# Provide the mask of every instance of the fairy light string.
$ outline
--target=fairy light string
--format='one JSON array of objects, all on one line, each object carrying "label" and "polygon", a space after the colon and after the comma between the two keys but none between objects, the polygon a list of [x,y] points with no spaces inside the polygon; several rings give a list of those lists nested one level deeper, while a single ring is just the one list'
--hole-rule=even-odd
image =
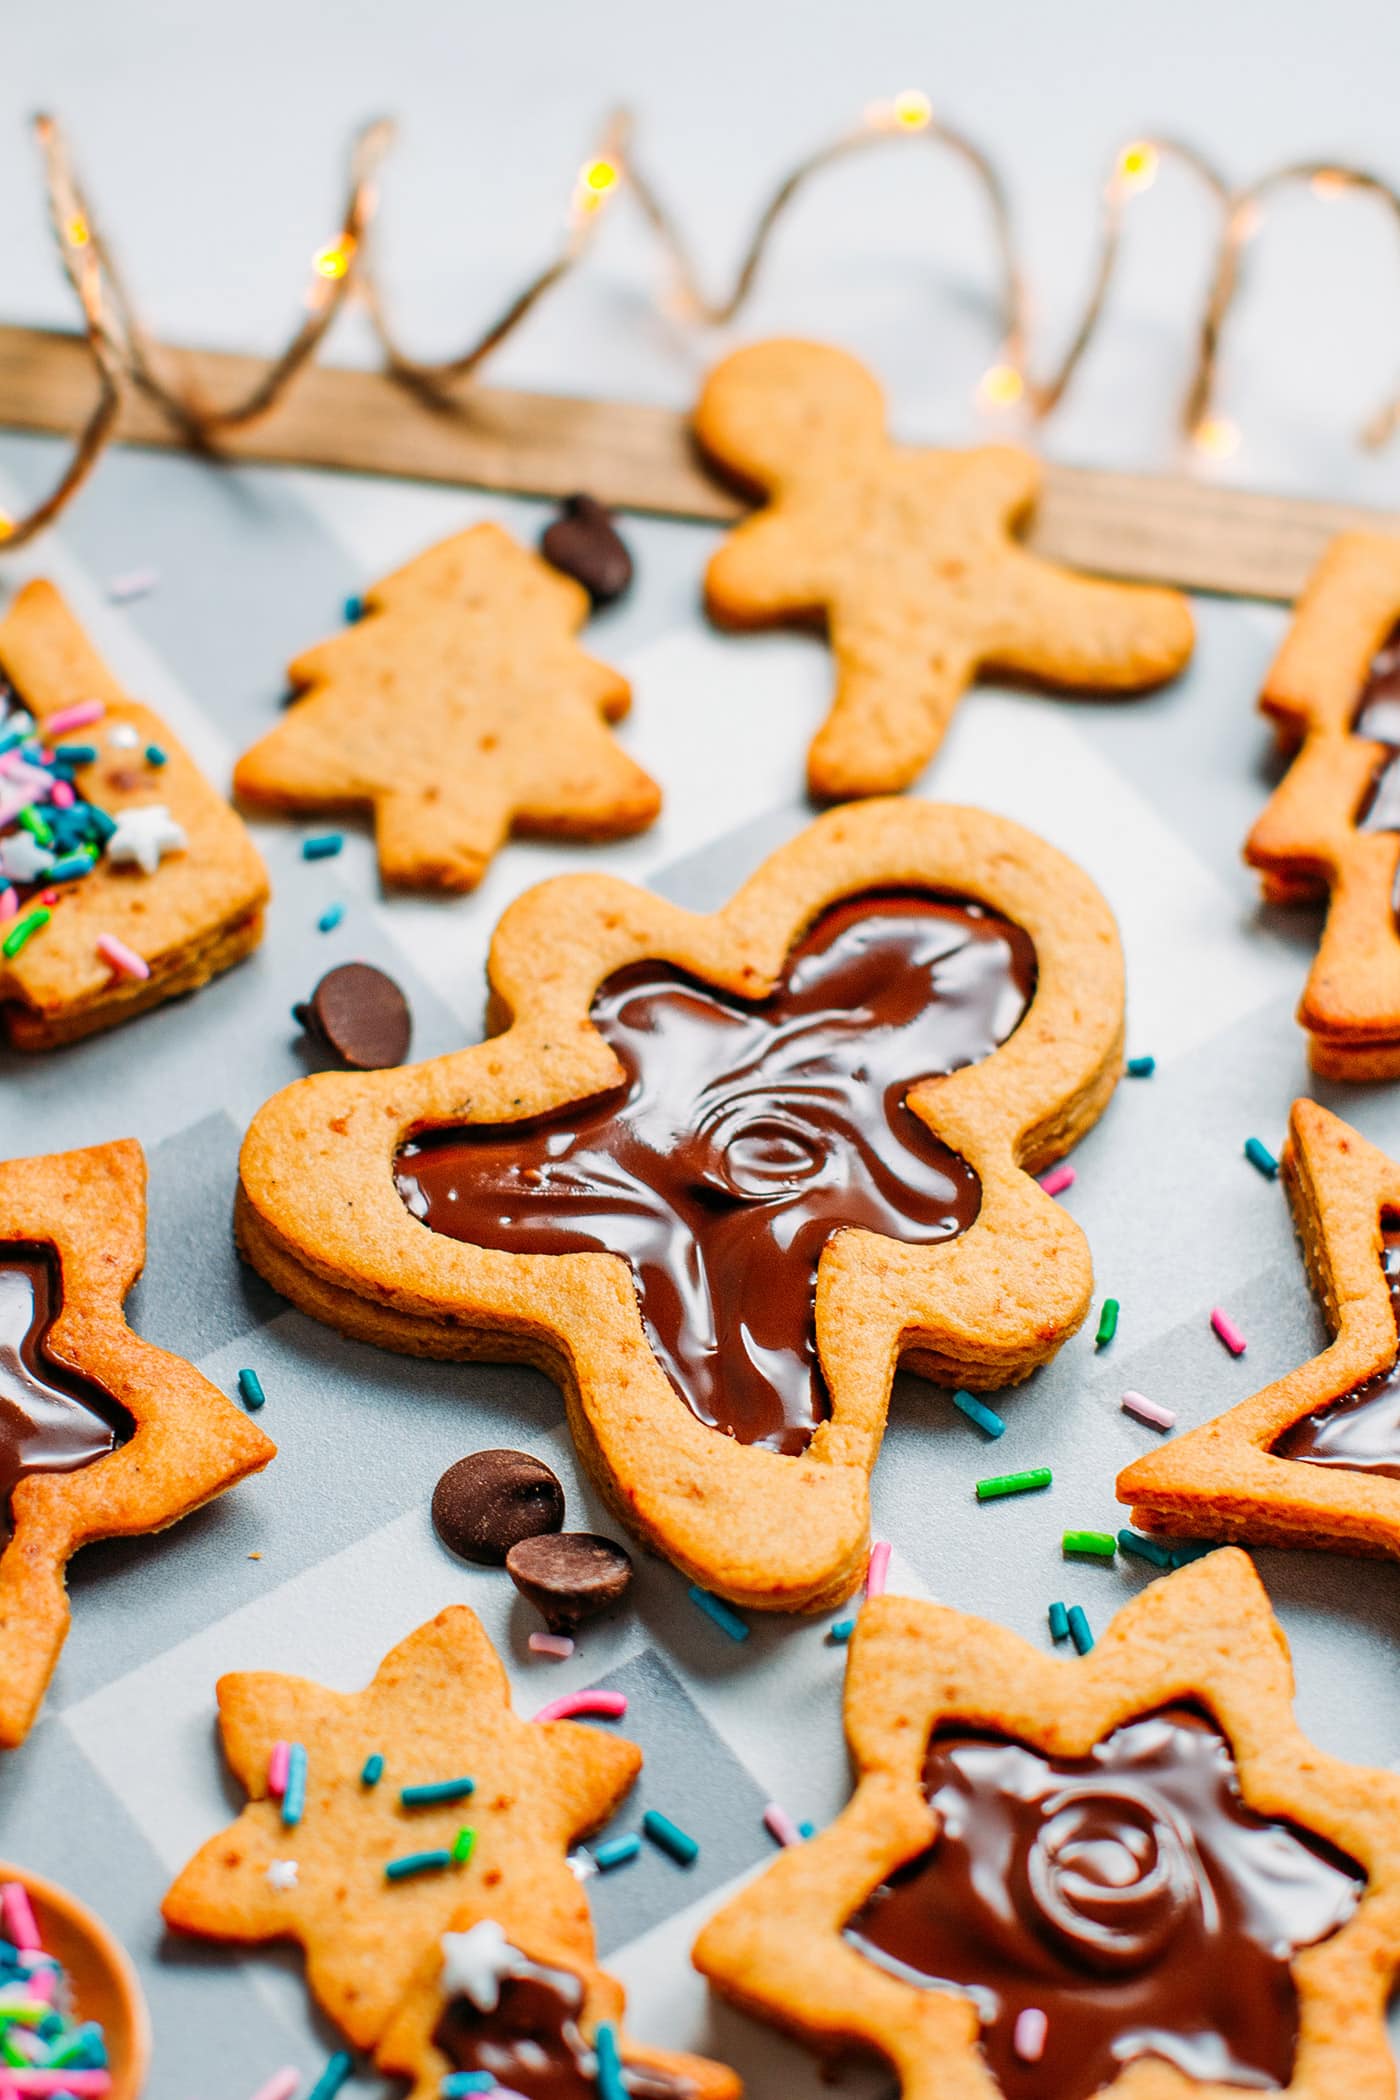
[{"label": "fairy light string", "polygon": [[[269,415],[318,353],[339,315],[356,300],[369,318],[388,376],[438,412],[458,410],[469,381],[591,252],[609,210],[624,195],[633,201],[666,259],[668,308],[695,329],[717,328],[735,320],[750,300],[780,225],[814,180],[874,149],[897,145],[935,148],[964,165],[981,197],[997,281],[998,347],[975,392],[984,410],[1021,410],[1036,425],[1058,410],[1102,328],[1121,262],[1131,203],[1171,163],[1202,187],[1218,215],[1219,228],[1180,412],[1183,432],[1199,454],[1222,458],[1239,445],[1239,429],[1216,409],[1222,341],[1245,282],[1244,254],[1278,192],[1306,183],[1320,197],[1363,196],[1387,209],[1400,234],[1400,193],[1374,171],[1323,161],[1293,162],[1237,187],[1197,148],[1166,135],[1133,138],[1116,153],[1102,191],[1098,252],[1088,294],[1064,352],[1042,377],[1030,365],[1028,299],[1005,185],[995,163],[972,138],[940,117],[923,91],[908,89],[866,108],[859,122],[804,157],[782,178],[762,205],[727,291],[706,291],[684,232],[636,153],[628,113],[612,112],[571,184],[558,244],[550,258],[465,349],[447,360],[423,362],[405,349],[391,323],[371,248],[381,169],[393,139],[393,126],[383,118],[366,126],[353,141],[341,224],[312,257],[302,317],[286,345],[238,400],[220,405],[199,399],[178,369],[178,358],[149,336],[72,166],[64,137],[52,116],[35,121],[51,224],[62,267],[78,304],[99,387],[95,402],[55,488],[21,520],[0,519],[0,547],[7,552],[35,538],[73,499],[111,440],[128,396],[147,399],[191,449],[215,456],[223,436]],[[1399,387],[1362,427],[1361,442],[1379,448],[1400,428]]]}]

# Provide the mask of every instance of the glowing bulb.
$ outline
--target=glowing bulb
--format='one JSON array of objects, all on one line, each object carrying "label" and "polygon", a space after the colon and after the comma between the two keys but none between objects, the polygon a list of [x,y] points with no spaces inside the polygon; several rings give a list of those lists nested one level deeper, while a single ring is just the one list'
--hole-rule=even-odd
[{"label": "glowing bulb", "polygon": [[1227,417],[1208,414],[1198,422],[1192,433],[1191,441],[1195,449],[1206,458],[1222,459],[1231,456],[1238,450],[1241,442],[1241,433],[1237,424]]},{"label": "glowing bulb", "polygon": [[586,218],[598,212],[607,201],[621,180],[621,170],[617,163],[605,157],[600,157],[584,164],[576,180],[573,195],[573,216],[575,221]]},{"label": "glowing bulb", "polygon": [[1119,155],[1115,173],[1118,186],[1125,191],[1136,192],[1148,188],[1155,179],[1159,168],[1160,158],[1157,148],[1147,141],[1135,141],[1126,146]]},{"label": "glowing bulb", "polygon": [[0,541],[7,539],[11,536],[15,528],[14,519],[8,514],[0,511]]},{"label": "glowing bulb", "polygon": [[1024,397],[1025,383],[1022,375],[1014,366],[999,362],[984,373],[977,387],[977,399],[984,407],[1003,408],[1013,406]]},{"label": "glowing bulb", "polygon": [[70,245],[79,248],[87,246],[91,239],[90,230],[86,221],[81,215],[73,217],[68,223],[66,229],[66,237]]},{"label": "glowing bulb", "polygon": [[322,278],[333,281],[344,277],[349,268],[355,245],[348,237],[343,236],[318,251],[313,259],[313,267]]},{"label": "glowing bulb", "polygon": [[900,129],[914,131],[926,129],[932,121],[933,112],[930,98],[920,90],[908,89],[897,93],[890,107],[895,125]]}]

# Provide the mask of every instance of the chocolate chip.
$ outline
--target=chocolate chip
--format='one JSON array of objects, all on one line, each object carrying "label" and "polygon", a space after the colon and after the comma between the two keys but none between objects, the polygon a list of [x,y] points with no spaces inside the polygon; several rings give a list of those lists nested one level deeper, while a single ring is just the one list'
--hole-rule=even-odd
[{"label": "chocolate chip", "polygon": [[507,1449],[490,1449],[464,1457],[446,1470],[437,1483],[432,1502],[432,1519],[440,1540],[456,1555],[478,1563],[498,1566],[506,1562],[509,1550],[542,1534],[558,1532],[564,1520],[565,1498],[559,1480],[543,1462],[529,1454]]},{"label": "chocolate chip", "polygon": [[628,589],[633,577],[633,564],[628,549],[614,527],[611,513],[593,497],[581,493],[568,499],[560,515],[543,533],[540,550],[551,565],[583,584],[595,606],[610,604]]},{"label": "chocolate chip", "polygon": [[332,970],[319,981],[310,1001],[293,1007],[294,1016],[306,1030],[316,1035],[351,1068],[362,1070],[388,1068],[403,1063],[411,1038],[411,1015],[406,998],[392,978],[367,963],[350,963]]},{"label": "chocolate chip", "polygon": [[562,1533],[530,1538],[512,1546],[505,1558],[506,1569],[521,1595],[542,1613],[550,1632],[571,1633],[580,1622],[619,1604],[631,1586],[633,1570],[630,1555],[611,1539],[592,1534]]}]

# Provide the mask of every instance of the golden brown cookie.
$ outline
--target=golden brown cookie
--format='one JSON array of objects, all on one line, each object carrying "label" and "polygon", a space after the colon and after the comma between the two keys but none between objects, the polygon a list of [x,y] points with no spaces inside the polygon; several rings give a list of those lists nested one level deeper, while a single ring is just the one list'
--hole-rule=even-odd
[{"label": "golden brown cookie", "polygon": [[597,2055],[594,2045],[601,2024],[611,2029],[630,2092],[639,2100],[737,2100],[743,2088],[731,2070],[707,2059],[644,2047],[619,2034],[625,1995],[616,1980],[572,1951],[560,1951],[536,1933],[517,1932],[509,1939],[490,1913],[472,1905],[461,1913],[428,1958],[376,2050],[375,2068],[414,2080],[407,2100],[438,2100],[443,2078],[455,2071],[490,2070],[505,2089],[537,2091],[546,2078],[554,2100],[595,2100]]},{"label": "golden brown cookie", "polygon": [[[166,1894],[162,1915],[175,1928],[241,1944],[289,1938],[305,1949],[308,1986],[319,2004],[360,2048],[374,2046],[432,1949],[462,1911],[474,1907],[531,1946],[540,1940],[556,1958],[590,1965],[594,1942],[586,1899],[565,1858],[569,1847],[609,1818],[635,1779],[642,1757],[633,1745],[590,1725],[524,1722],[512,1712],[506,1674],[473,1612],[458,1604],[443,1611],[392,1650],[364,1691],[340,1694],[303,1679],[263,1673],[228,1675],[217,1684],[222,1743],[233,1774],[250,1799],[235,1823],[205,1843]],[[304,1805],[291,1823],[295,1783],[277,1800],[269,1792],[269,1762],[278,1741],[305,1753]],[[463,1828],[475,1833],[468,1855],[395,1878],[386,1868],[424,1854],[450,1854]],[[474,1788],[454,1799],[405,1805],[402,1790],[471,1779]],[[370,1758],[383,1760],[379,1777],[365,1776]]]},{"label": "golden brown cookie", "polygon": [[[34,580],[18,592],[0,624],[0,673],[12,690],[9,723],[0,697],[0,746],[11,741],[16,708],[32,716],[39,737],[97,755],[71,769],[79,805],[94,805],[116,824],[90,874],[54,885],[51,905],[43,869],[64,854],[59,843],[51,855],[17,825],[16,812],[47,774],[29,769],[17,744],[0,758],[0,908],[0,943],[16,950],[0,956],[0,1020],[16,1048],[34,1051],[77,1039],[201,985],[258,945],[268,893],[265,870],[243,824],[155,714],[126,695],[51,584]],[[67,713],[100,702],[98,718],[64,729]],[[18,948],[22,925],[36,910],[50,915]],[[40,829],[59,819],[44,794]],[[31,877],[15,879],[16,854]],[[113,951],[135,960],[114,964]]]},{"label": "golden brown cookie", "polygon": [[1163,1443],[1120,1473],[1115,1491],[1142,1527],[1179,1535],[1325,1547],[1360,1554],[1400,1554],[1400,1378],[1397,1374],[1397,1307],[1400,1297],[1400,1167],[1329,1111],[1304,1098],[1294,1104],[1282,1166],[1308,1268],[1334,1338],[1327,1350],[1209,1423]]},{"label": "golden brown cookie", "polygon": [[1400,539],[1355,531],[1333,540],[1300,599],[1292,625],[1268,675],[1259,706],[1275,721],[1279,746],[1293,762],[1249,836],[1245,858],[1262,873],[1264,895],[1275,904],[1330,898],[1322,940],[1298,1010],[1298,1020],[1309,1031],[1312,1068],[1326,1077],[1364,1081],[1400,1077],[1400,945],[1395,898],[1400,842]]},{"label": "golden brown cookie", "polygon": [[381,871],[388,884],[455,890],[474,888],[510,832],[571,839],[610,839],[646,829],[660,812],[661,790],[618,744],[607,727],[627,714],[631,689],[619,672],[586,656],[573,641],[590,610],[587,593],[492,524],[481,524],[439,543],[369,590],[362,619],[293,661],[288,675],[298,697],[278,724],[240,759],[234,773],[236,793],[250,806],[300,813],[372,809]]},{"label": "golden brown cookie", "polygon": [[1012,537],[1038,496],[1042,471],[1031,454],[999,445],[958,452],[896,446],[886,434],[884,397],[874,377],[853,357],[828,345],[775,339],[739,350],[720,363],[706,381],[695,416],[696,437],[715,464],[739,484],[768,498],[765,509],[733,530],[710,562],[705,585],[711,615],[727,626],[755,627],[795,621],[820,621],[829,633],[839,680],[832,709],[809,751],[808,778],[815,796],[835,800],[899,790],[915,780],[942,741],[958,699],[981,673],[1005,672],[1084,692],[1125,692],[1155,686],[1179,672],[1190,656],[1194,632],[1187,602],[1176,592],[1088,580],[1030,554]]},{"label": "golden brown cookie", "polygon": [[1243,2087],[1284,2088],[1293,2100],[1391,2100],[1395,2075],[1383,2025],[1386,2000],[1400,1957],[1400,1778],[1327,1757],[1298,1733],[1286,1644],[1247,1556],[1228,1548],[1153,1584],[1118,1613],[1088,1657],[1052,1660],[999,1627],[932,1604],[887,1595],[864,1607],[852,1642],[844,1714],[859,1781],[851,1803],[817,1839],[786,1851],[702,1930],[693,1958],[726,1997],[827,2054],[858,2047],[890,2062],[906,2100],[1080,2100],[1110,2090],[1117,2100],[1225,2100]]},{"label": "golden brown cookie", "polygon": [[897,1361],[945,1383],[988,1389],[1022,1380],[1083,1321],[1092,1284],[1080,1228],[1030,1179],[1098,1120],[1122,1069],[1122,957],[1110,910],[1080,869],[1017,825],[975,810],[892,800],[830,813],[772,856],[720,912],[701,918],[612,878],[573,875],[538,886],[506,911],[490,950],[493,1039],[392,1073],[318,1075],[286,1089],[258,1111],[242,1149],[236,1231],[246,1257],[300,1308],[353,1336],[419,1355],[529,1360],[562,1385],[578,1449],[620,1519],[710,1590],[757,1609],[818,1609],[850,1593],[866,1562],[869,1486]]},{"label": "golden brown cookie", "polygon": [[129,1140],[66,1154],[0,1163],[0,1746],[14,1747],[29,1731],[62,1647],[70,1617],[63,1572],[71,1555],[91,1540],[160,1531],[268,1463],[276,1448],[247,1417],[188,1363],[140,1338],[126,1325],[122,1305],[143,1264],[145,1245],[145,1163],[139,1144]]}]

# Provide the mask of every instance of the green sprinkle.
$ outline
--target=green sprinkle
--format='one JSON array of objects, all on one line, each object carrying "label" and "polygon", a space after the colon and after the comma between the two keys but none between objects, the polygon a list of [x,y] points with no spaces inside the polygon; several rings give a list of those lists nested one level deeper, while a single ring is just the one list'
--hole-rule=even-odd
[{"label": "green sprinkle", "polygon": [[352,2073],[354,2067],[352,2058],[348,2052],[336,2051],[328,2060],[320,2077],[307,2096],[307,2100],[333,2100]]},{"label": "green sprinkle", "polygon": [[616,2031],[611,2022],[604,2020],[598,2022],[594,2031],[594,2045],[596,2056],[595,2082],[598,2100],[629,2100],[628,2087],[624,2081]]},{"label": "green sprinkle", "polygon": [[246,1410],[255,1411],[265,1406],[266,1396],[257,1372],[250,1368],[240,1369],[237,1375],[237,1383],[240,1397]]},{"label": "green sprinkle", "polygon": [[1052,1602],[1048,1609],[1049,1630],[1053,1641],[1058,1643],[1068,1637],[1070,1629],[1067,1611],[1063,1602]]},{"label": "green sprinkle", "polygon": [[1261,1172],[1266,1178],[1273,1179],[1277,1177],[1279,1170],[1279,1162],[1263,1143],[1256,1137],[1250,1136],[1245,1140],[1243,1149],[1245,1158]]},{"label": "green sprinkle", "polygon": [[1090,1530],[1066,1530],[1062,1537],[1062,1552],[1067,1555],[1083,1555],[1104,1559],[1112,1559],[1116,1552],[1117,1542],[1113,1534]]},{"label": "green sprinkle", "polygon": [[1082,1608],[1077,1605],[1068,1608],[1068,1629],[1076,1650],[1081,1656],[1090,1652],[1094,1646],[1094,1639],[1085,1614]]},{"label": "green sprinkle", "polygon": [[465,1826],[460,1828],[454,1840],[451,1850],[451,1855],[455,1864],[464,1865],[470,1861],[476,1844],[476,1829]]},{"label": "green sprinkle", "polygon": [[1037,1467],[1016,1473],[988,1478],[977,1482],[975,1486],[976,1499],[980,1502],[1048,1488],[1052,1481],[1052,1470],[1047,1467]]},{"label": "green sprinkle", "polygon": [[750,1629],[746,1622],[725,1603],[697,1585],[690,1585],[688,1592],[691,1601],[735,1642],[744,1642],[749,1636]]},{"label": "green sprinkle", "polygon": [[1002,1418],[969,1392],[960,1389],[953,1394],[954,1405],[991,1438],[998,1438],[1004,1433],[1005,1424]]},{"label": "green sprinkle", "polygon": [[400,1790],[400,1804],[407,1808],[451,1802],[467,1797],[475,1791],[475,1779],[462,1776],[453,1779],[407,1786]]},{"label": "green sprinkle", "polygon": [[834,1645],[846,1645],[851,1638],[855,1627],[855,1619],[847,1619],[833,1624],[828,1631],[826,1638],[828,1643]]},{"label": "green sprinkle", "polygon": [[16,820],[40,845],[47,847],[52,844],[53,832],[47,821],[33,805],[29,805],[19,811]]},{"label": "green sprinkle", "polygon": [[420,1874],[445,1869],[453,1864],[453,1854],[447,1849],[435,1849],[403,1856],[386,1862],[384,1870],[385,1878],[390,1881],[397,1881],[414,1877]]},{"label": "green sprinkle", "polygon": [[341,922],[344,916],[345,908],[343,904],[337,902],[330,905],[320,916],[317,922],[318,930],[324,934],[333,931]]},{"label": "green sprinkle", "polygon": [[1147,1562],[1160,1569],[1170,1569],[1173,1565],[1174,1557],[1171,1551],[1158,1540],[1142,1535],[1127,1527],[1118,1532],[1118,1544],[1123,1552]]},{"label": "green sprinkle", "polygon": [[167,753],[160,747],[153,743],[147,746],[144,754],[148,764],[156,768],[163,767],[167,762]]},{"label": "green sprinkle", "polygon": [[302,841],[302,858],[307,861],[313,861],[333,857],[341,852],[343,845],[343,837],[339,832],[308,837]]},{"label": "green sprinkle", "polygon": [[667,1852],[681,1865],[690,1866],[698,1856],[700,1848],[698,1842],[663,1814],[654,1810],[647,1810],[643,1817],[643,1831],[654,1843]]},{"label": "green sprinkle", "polygon": [[1102,1348],[1111,1342],[1116,1334],[1120,1307],[1118,1301],[1111,1297],[1105,1299],[1101,1311],[1096,1336],[1096,1348]]},{"label": "green sprinkle", "polygon": [[385,1762],[382,1753],[374,1752],[367,1757],[360,1774],[362,1784],[371,1787],[377,1785],[383,1774]]},{"label": "green sprinkle", "polygon": [[1125,1070],[1129,1077],[1151,1077],[1155,1071],[1155,1057],[1151,1055],[1143,1055],[1128,1059]]},{"label": "green sprinkle", "polygon": [[641,1840],[636,1834],[630,1834],[597,1844],[591,1853],[600,1871],[607,1871],[630,1861],[636,1857],[641,1849]]},{"label": "green sprinkle", "polygon": [[51,910],[46,907],[39,907],[17,920],[0,946],[0,953],[7,959],[12,959],[21,952],[29,940],[48,924],[52,916]]}]

